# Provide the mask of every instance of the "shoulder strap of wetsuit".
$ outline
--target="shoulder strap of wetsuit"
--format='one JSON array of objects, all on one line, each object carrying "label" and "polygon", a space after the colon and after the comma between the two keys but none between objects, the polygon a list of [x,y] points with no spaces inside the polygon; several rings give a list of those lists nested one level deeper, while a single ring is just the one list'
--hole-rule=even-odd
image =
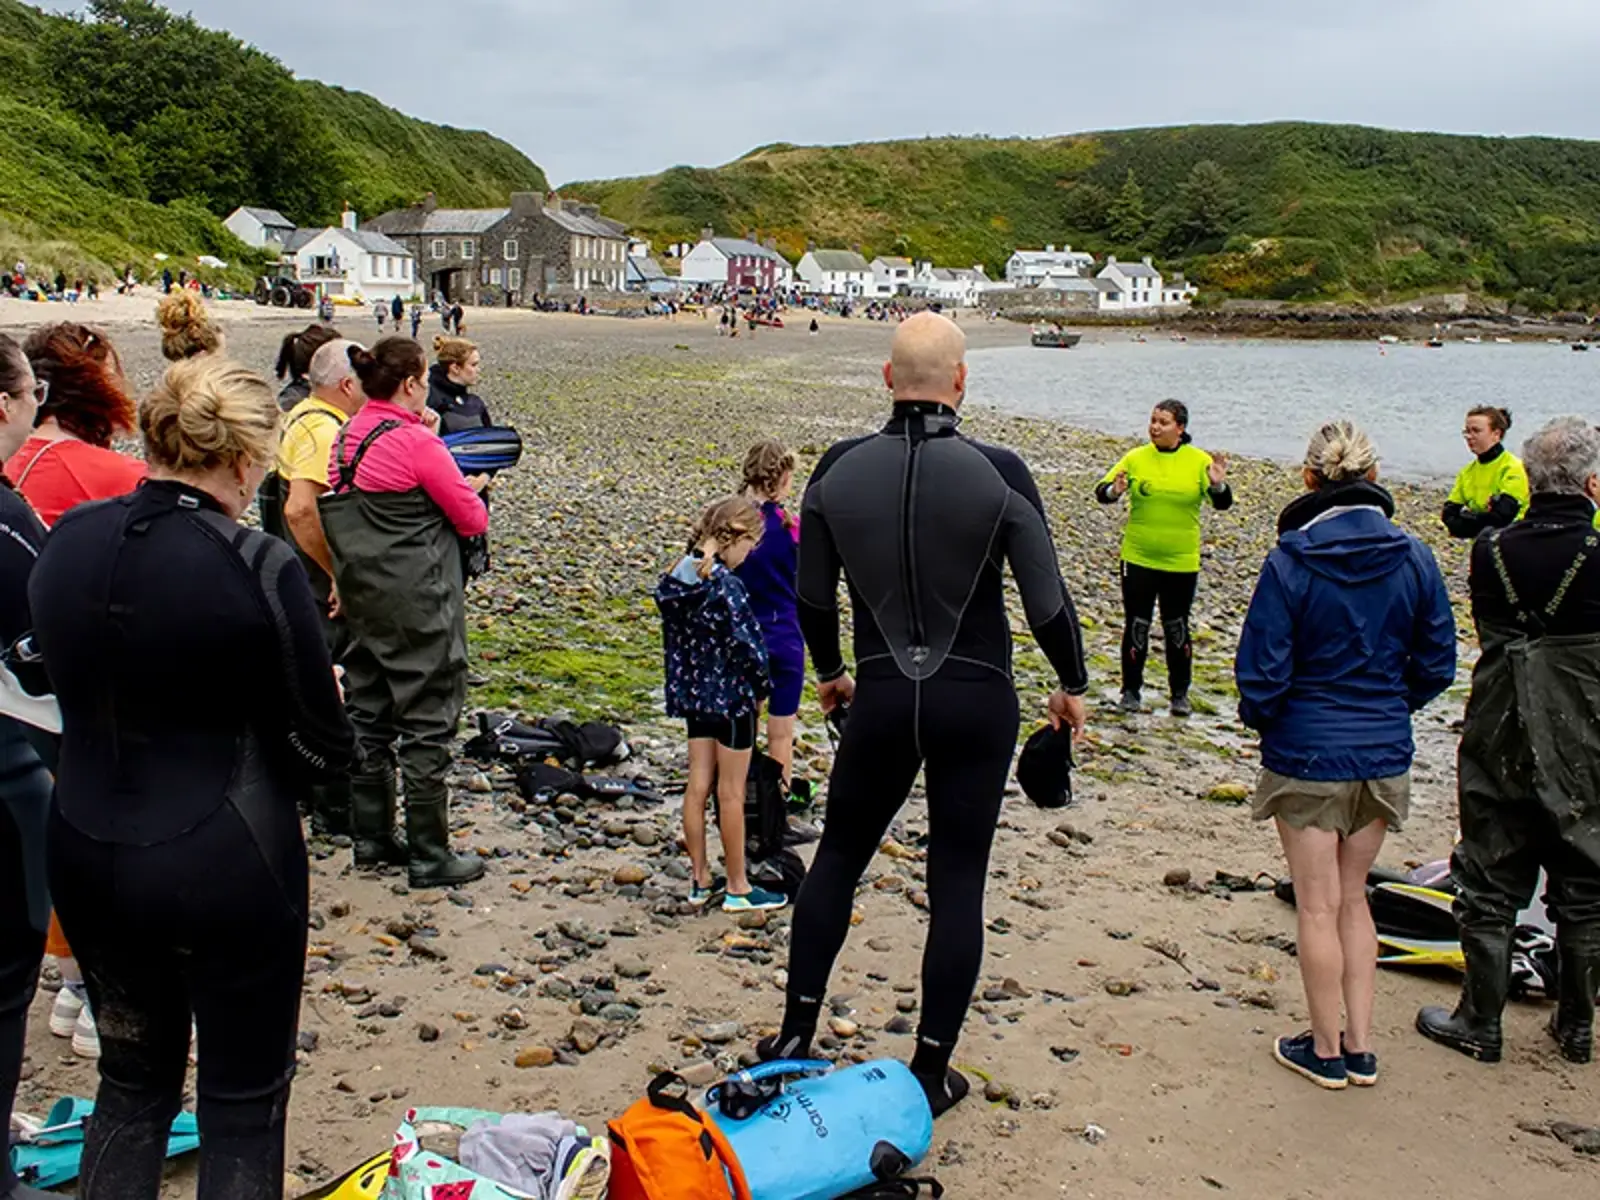
[{"label": "shoulder strap of wetsuit", "polygon": [[343,451],[348,425],[341,429],[338,444],[339,455],[338,462],[338,479],[333,489],[336,492],[344,492],[354,487],[357,471],[365,455],[378,438],[390,431],[401,427],[402,422],[395,419],[389,419],[379,423],[361,441],[354,454],[347,463],[343,456]]}]

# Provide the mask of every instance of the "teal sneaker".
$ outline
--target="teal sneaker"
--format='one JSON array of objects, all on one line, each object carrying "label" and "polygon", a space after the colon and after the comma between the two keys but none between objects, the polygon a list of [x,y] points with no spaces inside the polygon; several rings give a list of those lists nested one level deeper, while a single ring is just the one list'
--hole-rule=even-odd
[{"label": "teal sneaker", "polygon": [[726,880],[719,876],[714,876],[710,885],[704,887],[692,882],[688,898],[688,903],[696,907],[705,907],[714,897],[726,888]]},{"label": "teal sneaker", "polygon": [[722,904],[723,911],[735,913],[784,909],[789,903],[788,898],[779,893],[771,892],[758,887],[753,887],[750,891],[743,894],[727,893]]}]

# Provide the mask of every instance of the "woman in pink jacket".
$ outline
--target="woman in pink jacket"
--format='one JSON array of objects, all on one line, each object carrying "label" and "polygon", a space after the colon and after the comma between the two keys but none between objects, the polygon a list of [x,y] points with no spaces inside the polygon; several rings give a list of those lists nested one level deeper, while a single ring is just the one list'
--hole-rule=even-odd
[{"label": "woman in pink jacket", "polygon": [[[335,440],[329,469],[330,490],[319,502],[333,562],[338,601],[348,622],[354,647],[345,657],[347,705],[365,761],[352,783],[352,823],[356,866],[406,865],[412,888],[466,883],[485,873],[481,858],[455,855],[449,847],[446,776],[465,695],[467,668],[464,602],[463,541],[484,535],[489,518],[481,493],[487,477],[464,477],[437,433],[438,417],[427,408],[426,360],[420,347],[408,338],[389,337],[367,350],[351,347],[349,357],[368,399]],[[404,782],[406,842],[396,838],[397,765]]]}]

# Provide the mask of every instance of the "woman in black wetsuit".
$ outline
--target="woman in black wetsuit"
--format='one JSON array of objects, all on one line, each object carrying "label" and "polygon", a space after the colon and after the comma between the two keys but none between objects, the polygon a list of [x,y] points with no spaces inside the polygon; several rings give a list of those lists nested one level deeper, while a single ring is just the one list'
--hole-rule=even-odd
[{"label": "woman in black wetsuit", "polygon": [[[51,788],[51,777],[18,721],[0,716],[0,1116],[9,1117],[22,1066],[26,1018],[44,948],[49,902],[45,879],[45,827]],[[27,598],[28,579],[46,534],[42,524],[9,483],[0,477],[0,645],[7,646],[31,627]],[[37,381],[19,344],[0,334],[0,457],[15,454],[31,431],[38,407]],[[10,1169],[8,1156],[0,1156],[0,1200],[33,1200],[49,1194],[19,1184]]]},{"label": "woman in black wetsuit", "polygon": [[131,495],[78,507],[56,524],[34,571],[29,592],[38,643],[62,709],[64,732],[48,834],[51,895],[83,967],[101,1032],[100,1087],[82,1158],[80,1197],[155,1198],[159,1193],[167,1129],[181,1104],[192,1014],[203,1050],[197,1072],[200,1200],[254,1200],[281,1195],[286,1107],[294,1059],[308,914],[308,864],[297,812],[315,777],[350,771],[355,747],[304,570],[287,544],[236,524],[273,458],[280,416],[270,386],[244,368],[212,355],[173,365],[139,412],[151,479]]}]

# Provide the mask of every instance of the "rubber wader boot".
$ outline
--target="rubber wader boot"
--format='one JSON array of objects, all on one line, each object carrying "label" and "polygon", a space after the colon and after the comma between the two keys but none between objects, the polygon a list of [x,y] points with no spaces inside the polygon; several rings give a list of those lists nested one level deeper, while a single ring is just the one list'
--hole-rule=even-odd
[{"label": "rubber wader boot", "polygon": [[1502,1053],[1502,1015],[1509,993],[1512,944],[1512,928],[1503,926],[1462,929],[1461,940],[1467,967],[1460,998],[1453,1014],[1440,1007],[1422,1008],[1416,1019],[1416,1028],[1424,1036],[1481,1062],[1499,1063]]},{"label": "rubber wader boot", "polygon": [[311,824],[314,832],[324,837],[351,836],[354,831],[351,809],[350,783],[344,779],[332,782],[317,784],[312,788],[311,805]]},{"label": "rubber wader boot", "polygon": [[1549,1031],[1564,1058],[1573,1063],[1585,1064],[1591,1062],[1597,991],[1600,992],[1600,924],[1590,923],[1569,928],[1559,927],[1557,940],[1559,952],[1558,1007],[1550,1022]]},{"label": "rubber wader boot", "polygon": [[407,795],[406,810],[407,841],[410,849],[409,866],[409,883],[412,888],[461,885],[478,879],[485,873],[485,863],[476,856],[457,856],[450,850],[448,835],[448,804],[446,788],[440,787],[422,796]]},{"label": "rubber wader boot", "polygon": [[354,835],[354,863],[357,868],[408,865],[409,850],[395,835],[396,787],[391,769],[387,782],[379,777],[368,775],[357,776],[352,780],[350,793]]}]

